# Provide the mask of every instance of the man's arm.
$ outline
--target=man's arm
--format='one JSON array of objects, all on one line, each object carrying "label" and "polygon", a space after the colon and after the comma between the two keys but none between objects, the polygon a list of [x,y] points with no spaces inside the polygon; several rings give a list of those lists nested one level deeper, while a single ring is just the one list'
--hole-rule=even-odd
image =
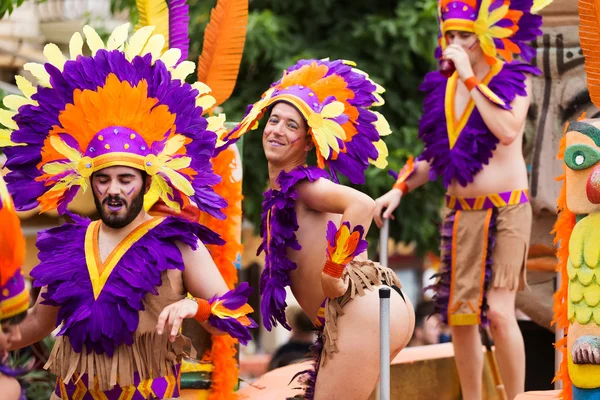
[{"label": "man's arm", "polygon": [[325,179],[320,179],[313,182],[303,182],[297,185],[297,191],[302,202],[309,208],[317,211],[329,213],[342,214],[342,221],[349,222],[352,227],[359,225],[363,226],[366,234],[370,226],[372,220],[376,202],[367,195],[352,188],[337,184]]},{"label": "man's arm", "polygon": [[[393,213],[400,203],[401,199],[404,194],[399,188],[394,187],[388,192],[376,200],[376,206],[374,212],[374,219],[377,226],[381,228],[383,225],[383,220],[390,218],[395,219]],[[430,162],[423,160],[416,161],[415,169],[411,176],[404,182],[409,190],[413,190],[423,185],[429,181],[429,172],[431,168]]]},{"label": "man's arm", "polygon": [[[194,250],[187,246],[181,243],[177,243],[179,249],[181,253],[185,267],[182,275],[185,288],[193,297],[203,299],[209,299],[216,295],[221,296],[227,292],[228,288],[225,282],[205,245],[198,241],[198,248]],[[198,304],[188,299],[184,299],[166,307],[160,315],[158,320],[157,331],[160,335],[165,328],[169,331],[170,339],[173,341],[177,335],[184,318],[193,318],[196,314],[198,310]],[[214,335],[221,335],[226,333],[211,326],[207,321],[199,322],[208,332]]]},{"label": "man's arm", "polygon": [[[474,102],[486,125],[502,145],[509,145],[520,135],[523,130],[530,102],[531,92],[531,79],[528,75],[525,82],[526,86],[527,97],[517,96],[511,104],[512,110],[505,110],[499,107],[482,94],[476,87],[471,88],[470,94]],[[449,59],[455,64],[458,75],[463,83],[475,75],[469,60],[469,57],[465,50],[460,46],[452,44],[445,50],[443,55],[445,59]]]},{"label": "man's arm", "polygon": [[41,291],[34,306],[29,310],[27,316],[20,325],[21,338],[17,341],[12,341],[9,350],[16,350],[33,344],[41,340],[50,334],[56,327],[56,322],[58,310],[58,307],[44,305],[40,303],[43,301],[42,294],[46,292],[45,286]]}]

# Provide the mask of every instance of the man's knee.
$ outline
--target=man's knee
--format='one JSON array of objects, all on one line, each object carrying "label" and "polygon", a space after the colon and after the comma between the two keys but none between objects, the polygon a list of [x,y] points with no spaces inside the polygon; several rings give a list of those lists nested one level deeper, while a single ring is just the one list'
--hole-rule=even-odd
[{"label": "man's knee", "polygon": [[495,333],[499,333],[501,334],[509,329],[510,326],[515,323],[516,319],[514,309],[506,307],[505,305],[490,305],[487,314],[488,318],[490,322],[490,327]]}]

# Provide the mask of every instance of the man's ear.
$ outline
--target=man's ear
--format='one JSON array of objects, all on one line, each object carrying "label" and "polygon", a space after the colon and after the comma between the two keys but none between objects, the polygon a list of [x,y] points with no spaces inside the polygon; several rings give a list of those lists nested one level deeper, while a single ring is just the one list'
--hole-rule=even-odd
[{"label": "man's ear", "polygon": [[152,180],[152,176],[148,175],[147,175],[145,179],[144,188],[144,194],[148,193],[149,190],[151,186]]}]

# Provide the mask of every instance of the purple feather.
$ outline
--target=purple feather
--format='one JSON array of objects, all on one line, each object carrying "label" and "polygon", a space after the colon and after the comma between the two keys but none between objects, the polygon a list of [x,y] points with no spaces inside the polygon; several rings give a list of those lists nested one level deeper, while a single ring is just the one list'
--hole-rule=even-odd
[{"label": "purple feather", "polygon": [[317,332],[317,338],[315,342],[311,347],[311,355],[313,362],[313,368],[305,370],[298,373],[292,378],[292,382],[296,377],[300,376],[300,382],[305,390],[303,399],[308,400],[313,400],[315,395],[316,383],[318,373],[321,361],[325,340],[323,333],[323,329],[319,329]]},{"label": "purple feather", "polygon": [[[298,196],[294,186],[299,182],[306,179],[312,182],[328,176],[327,172],[317,167],[307,167],[301,166],[287,173],[283,170],[277,179],[281,189],[277,190],[271,189],[265,192],[262,207],[262,221],[261,232],[262,242],[257,253],[265,251],[265,267],[260,279],[261,309],[265,328],[270,331],[278,322],[287,329],[291,329],[286,321],[285,310],[287,306],[285,287],[290,285],[290,272],[297,268],[296,264],[289,259],[287,253],[288,249],[293,250],[301,250],[295,233],[298,228],[298,224],[295,209],[295,202]],[[271,237],[266,237],[269,230]],[[270,226],[266,227],[269,220]]]},{"label": "purple feather", "polygon": [[168,0],[169,16],[169,48],[177,48],[181,50],[181,57],[178,62],[178,63],[187,59],[189,48],[189,34],[188,30],[189,22],[189,7],[186,0]]},{"label": "purple feather", "polygon": [[[419,88],[426,93],[423,108],[424,112],[420,122],[419,137],[425,142],[425,149],[419,158],[431,162],[430,180],[434,180],[439,176],[443,177],[443,182],[446,188],[455,180],[461,185],[465,186],[473,181],[474,177],[489,161],[499,141],[489,130],[485,124],[479,112],[475,108],[454,147],[450,149],[448,137],[445,110],[445,94],[448,80],[437,71],[426,74],[424,83]],[[506,63],[501,71],[489,82],[488,87],[508,105],[513,101],[516,96],[526,96],[525,85],[526,74],[540,74],[539,70],[532,66],[515,61],[511,63]]]},{"label": "purple feather", "polygon": [[198,224],[174,217],[168,217],[160,224],[148,232],[125,253],[111,274],[98,298],[95,301],[86,262],[84,247],[86,230],[91,220],[69,214],[75,222],[43,231],[39,234],[37,242],[40,262],[31,272],[36,287],[47,286],[43,304],[59,307],[56,324],[64,324],[58,335],[67,335],[75,352],[82,352],[84,344],[89,351],[112,356],[115,348],[122,344],[131,345],[139,320],[139,311],[144,310],[144,296],[158,294],[157,287],[162,284],[161,272],[170,269],[183,269],[183,260],[176,241],[195,249],[199,239],[204,243],[223,244],[222,240],[211,231]]}]

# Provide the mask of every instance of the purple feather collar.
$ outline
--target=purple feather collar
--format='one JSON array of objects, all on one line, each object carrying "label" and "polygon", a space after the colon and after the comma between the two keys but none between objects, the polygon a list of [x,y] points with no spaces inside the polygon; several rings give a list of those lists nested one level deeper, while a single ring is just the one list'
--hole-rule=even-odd
[{"label": "purple feather collar", "polygon": [[144,310],[143,300],[147,294],[158,294],[157,287],[161,285],[161,272],[170,269],[184,270],[181,254],[174,241],[180,241],[195,250],[198,239],[207,244],[223,244],[222,240],[214,233],[202,225],[174,217],[167,217],[131,246],[116,265],[96,301],[86,262],[84,245],[86,232],[91,220],[70,214],[74,222],[41,232],[37,241],[40,263],[31,272],[36,287],[47,286],[42,304],[59,307],[56,325],[64,324],[58,335],[67,335],[74,350],[78,353],[82,351],[84,344],[87,351],[112,356],[116,347],[122,344],[131,345],[139,322],[139,311]]},{"label": "purple feather collar", "polygon": [[297,183],[306,179],[312,182],[322,178],[329,178],[329,173],[317,167],[300,166],[289,172],[282,171],[276,180],[280,186],[280,190],[270,189],[263,194],[261,236],[263,240],[258,250],[257,255],[265,250],[265,267],[260,279],[261,311],[265,328],[270,331],[278,322],[287,329],[291,329],[287,323],[285,315],[286,304],[286,287],[290,285],[290,272],[296,269],[297,265],[288,258],[287,253],[288,249],[295,250],[301,249],[295,233],[299,227],[295,210],[295,204],[298,194],[294,188]]},{"label": "purple feather collar", "polygon": [[[430,180],[435,180],[438,176],[442,177],[446,188],[455,180],[462,186],[466,186],[474,180],[474,176],[487,165],[499,141],[486,126],[479,112],[474,109],[453,148],[450,150],[445,109],[445,97],[448,80],[441,75],[438,70],[427,74],[424,82],[420,88],[425,93],[424,112],[420,122],[420,128],[419,137],[425,142],[425,149],[419,158],[431,162],[431,168],[429,176]],[[505,64],[500,72],[489,82],[488,87],[507,104],[511,103],[516,96],[526,96],[525,85],[526,74],[541,74],[538,69],[530,65],[514,61]]]}]

